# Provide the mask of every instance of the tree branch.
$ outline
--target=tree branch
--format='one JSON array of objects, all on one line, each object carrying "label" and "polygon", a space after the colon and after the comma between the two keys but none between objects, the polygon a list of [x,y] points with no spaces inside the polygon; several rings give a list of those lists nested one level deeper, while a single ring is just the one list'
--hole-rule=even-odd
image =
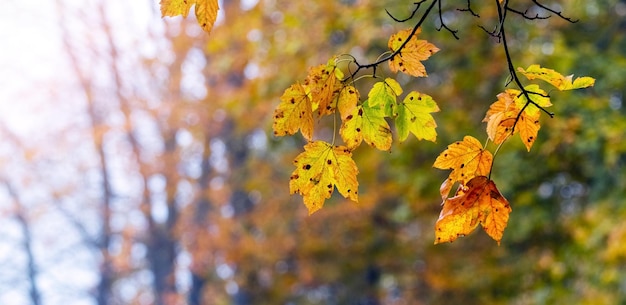
[{"label": "tree branch", "polygon": [[529,91],[525,89],[518,76],[515,70],[507,43],[505,27],[504,28],[505,23],[508,1],[509,0],[505,0],[504,7],[500,4],[499,0],[495,0],[498,10],[498,14],[500,22],[500,26],[499,35],[501,37],[506,58],[509,72],[512,78],[512,81],[519,87],[521,91],[521,95],[527,99],[525,104],[517,115],[511,130],[512,134],[515,130],[516,126],[520,119],[522,114],[529,104],[533,104],[551,117],[554,117],[554,113],[549,112],[543,107],[539,105],[530,98],[530,94],[537,94],[539,93]]},{"label": "tree branch", "polygon": [[413,18],[423,2],[427,1],[425,0],[421,0],[423,1],[416,2],[414,3],[416,6],[414,10],[412,12],[410,16],[404,19],[399,19],[395,17],[386,9],[385,10],[388,16],[398,23],[402,23],[407,21]]},{"label": "tree branch", "polygon": [[560,18],[565,20],[571,23],[575,23],[579,21],[578,20],[574,20],[570,18],[563,15],[561,11],[557,11],[550,8],[540,3],[536,0],[532,0],[534,4],[543,9],[560,17]]},{"label": "tree branch", "polygon": [[479,18],[480,18],[479,14],[478,14],[472,10],[471,5],[471,0],[467,0],[467,8],[462,9],[458,9],[456,10],[464,12],[468,12],[473,16]]},{"label": "tree branch", "polygon": [[[415,25],[405,41],[401,44],[399,48],[389,55],[372,63],[366,64],[361,64],[354,60],[354,63],[357,67],[349,76],[341,81],[345,81],[349,79],[353,79],[360,70],[365,69],[372,69],[375,73],[377,66],[392,59],[400,53],[410,40],[416,33],[418,29],[422,24],[433,8],[440,0],[433,0],[421,17],[419,21]],[[420,2],[415,4],[419,5],[423,2]]]},{"label": "tree branch", "polygon": [[452,34],[455,38],[455,39],[459,40],[459,38],[457,35],[458,30],[453,30],[446,25],[443,20],[442,13],[442,1],[438,1],[439,3],[438,8],[438,12],[440,23],[440,25],[438,29],[437,27],[437,31],[439,31],[443,28],[445,29]]}]

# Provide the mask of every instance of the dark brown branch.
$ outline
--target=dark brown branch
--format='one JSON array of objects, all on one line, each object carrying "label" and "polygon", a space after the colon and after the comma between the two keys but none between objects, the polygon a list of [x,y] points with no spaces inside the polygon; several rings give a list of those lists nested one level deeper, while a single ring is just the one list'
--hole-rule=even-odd
[{"label": "dark brown branch", "polygon": [[528,9],[523,12],[522,12],[518,10],[508,7],[505,8],[509,11],[517,14],[528,20],[547,19],[551,17],[551,15],[543,16],[539,16],[539,14],[538,13],[533,16],[529,15],[529,11]]},{"label": "dark brown branch", "polygon": [[361,64],[354,60],[354,64],[358,67],[349,76],[341,81],[345,81],[349,79],[353,79],[358,73],[361,69],[373,69],[374,75],[376,70],[377,66],[392,59],[396,56],[401,53],[401,52],[410,40],[415,34],[416,36],[417,31],[422,24],[433,8],[440,0],[433,0],[421,17],[419,21],[416,23],[411,32],[402,44],[394,52],[387,56],[372,63],[366,64]]},{"label": "dark brown branch", "polygon": [[574,20],[570,18],[563,15],[561,11],[557,11],[550,8],[540,3],[536,0],[532,0],[534,4],[543,9],[549,12],[558,16],[562,19],[567,21],[571,23],[575,23],[579,21],[578,20]]},{"label": "dark brown branch", "polygon": [[471,5],[471,0],[467,0],[467,8],[462,9],[458,9],[456,10],[464,12],[468,12],[473,16],[479,18],[480,18],[479,14],[478,14],[472,10]]},{"label": "dark brown branch", "polygon": [[459,38],[457,34],[458,30],[453,30],[446,25],[443,19],[442,12],[442,1],[437,1],[439,2],[438,9],[438,13],[440,22],[440,26],[437,29],[437,31],[441,31],[441,29],[445,29],[452,34],[455,38],[455,39],[459,40]]},{"label": "dark brown branch", "polygon": [[386,9],[385,10],[388,16],[398,23],[402,23],[407,21],[413,18],[419,9],[422,3],[426,1],[427,0],[423,0],[421,1],[413,3],[417,6],[415,8],[412,12],[410,16],[404,19],[399,19],[395,17]]},{"label": "dark brown branch", "polygon": [[526,98],[526,102],[520,111],[517,115],[511,130],[511,133],[513,133],[520,119],[522,114],[529,104],[533,104],[551,117],[554,117],[554,113],[549,112],[543,107],[539,105],[530,98],[530,94],[538,94],[543,96],[545,95],[526,90],[520,80],[515,70],[510,53],[506,37],[505,24],[506,16],[508,1],[505,1],[504,6],[500,4],[499,0],[495,0],[498,10],[498,14],[500,22],[500,27],[499,34],[501,38],[507,62],[509,72],[512,78],[512,81],[519,87],[521,91],[520,96],[524,96]]}]

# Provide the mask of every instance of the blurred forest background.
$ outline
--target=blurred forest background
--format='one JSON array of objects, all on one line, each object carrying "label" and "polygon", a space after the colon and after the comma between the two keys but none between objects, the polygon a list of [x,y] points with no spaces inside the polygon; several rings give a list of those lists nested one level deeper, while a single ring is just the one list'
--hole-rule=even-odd
[{"label": "blurred forest background", "polygon": [[[396,77],[405,86],[431,95],[443,111],[434,115],[439,125],[437,143],[410,140],[394,145],[390,154],[363,146],[353,153],[361,173],[359,206],[336,195],[320,211],[309,217],[300,196],[289,196],[288,183],[294,157],[302,150],[302,136],[275,138],[271,131],[271,115],[284,89],[307,75],[308,67],[326,62],[332,55],[348,53],[367,63],[386,50],[388,35],[412,25],[396,23],[386,15],[385,8],[398,17],[410,14],[414,4],[400,1],[346,0],[336,1],[224,0],[217,24],[210,35],[203,33],[192,17],[161,19],[157,1],[92,0],[84,1],[59,0],[37,3],[7,0],[0,14],[0,301],[6,305],[100,304],[362,304],[626,304],[626,47],[626,1],[608,0],[542,1],[580,22],[571,24],[555,16],[546,20],[528,21],[513,15],[507,20],[514,64],[523,68],[534,63],[565,73],[597,78],[595,88],[571,92],[551,92],[556,118],[542,118],[540,136],[529,154],[518,140],[507,142],[497,156],[493,176],[514,209],[500,247],[481,230],[450,244],[434,245],[434,225],[440,210],[439,186],[448,173],[431,167],[436,156],[449,144],[467,134],[485,139],[483,115],[508,80],[503,48],[477,26],[493,29],[498,15],[491,2],[471,2],[480,19],[455,9],[466,7],[466,1],[444,1],[443,16],[449,27],[460,30],[458,42],[448,31],[437,31],[439,21],[433,13],[426,22],[421,36],[442,49],[426,62],[429,78],[414,79],[381,71],[382,75]],[[543,14],[529,1],[518,1],[517,8]]]}]

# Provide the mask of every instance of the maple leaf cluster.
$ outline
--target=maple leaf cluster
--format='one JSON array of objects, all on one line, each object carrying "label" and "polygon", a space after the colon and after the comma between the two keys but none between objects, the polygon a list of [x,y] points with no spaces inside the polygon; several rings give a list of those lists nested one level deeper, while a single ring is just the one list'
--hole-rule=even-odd
[{"label": "maple leaf cluster", "polygon": [[[376,82],[368,92],[367,99],[363,100],[355,84],[354,74],[347,78],[337,64],[341,59],[334,57],[324,64],[311,68],[304,81],[295,83],[285,90],[274,113],[273,131],[276,136],[294,135],[299,131],[309,143],[305,145],[304,150],[295,160],[296,170],[291,174],[290,193],[302,195],[305,205],[311,214],[320,209],[326,199],[330,198],[335,187],[346,198],[358,203],[358,183],[356,177],[358,170],[352,158],[352,151],[364,142],[377,149],[388,152],[391,148],[394,136],[389,121],[394,123],[398,141],[405,141],[411,132],[417,139],[435,141],[437,134],[435,129],[437,125],[431,113],[440,111],[438,105],[430,96],[414,91],[410,92],[400,101],[399,97],[403,94],[403,89],[395,79],[389,78]],[[405,30],[390,36],[389,47],[393,55],[388,58],[389,66],[392,72],[402,72],[414,76],[427,77],[422,61],[427,59],[439,49],[424,40],[418,40],[415,35],[410,35],[410,30]],[[314,132],[317,121],[322,117],[331,115],[342,122],[337,133],[343,142],[343,146],[316,140]]]},{"label": "maple leaf cluster", "polygon": [[[364,142],[379,150],[390,151],[393,140],[393,132],[389,123],[393,120],[398,141],[405,141],[411,132],[418,140],[436,141],[437,125],[431,113],[440,111],[436,102],[428,95],[415,91],[408,92],[402,100],[397,99],[404,93],[402,87],[395,79],[387,78],[374,84],[363,101],[355,85],[357,80],[355,71],[346,77],[337,64],[344,59],[333,57],[325,64],[311,68],[305,80],[294,84],[285,90],[274,113],[273,131],[276,136],[294,135],[299,131],[308,143],[294,161],[295,168],[290,179],[290,194],[301,194],[310,214],[322,208],[324,201],[332,196],[335,187],[347,199],[358,202],[358,169],[352,158],[352,151]],[[440,169],[451,169],[449,177],[441,184],[442,210],[435,226],[435,243],[451,242],[472,232],[479,224],[499,245],[508,222],[511,207],[490,178],[494,155],[474,137],[465,136],[463,140],[451,144],[437,158],[433,166]],[[508,139],[517,134],[529,152],[537,139],[542,111],[551,115],[546,109],[552,105],[548,93],[537,84],[522,86],[516,73],[524,75],[529,81],[540,80],[548,83],[560,91],[591,87],[596,81],[590,77],[564,76],[554,70],[531,64],[527,69],[510,70],[520,89],[507,89],[496,96],[498,100],[491,104],[484,118],[488,140],[499,147]],[[414,77],[427,77],[424,61],[440,49],[426,40],[417,39],[422,29],[416,27],[396,32],[388,40],[389,56],[370,65],[359,65],[351,55],[348,62],[357,66],[357,72],[363,68],[373,68],[374,74],[379,64],[387,61],[391,72],[401,72]],[[219,9],[217,0],[161,0],[162,16],[187,15],[194,4],[197,21],[205,31],[210,32]],[[315,138],[315,126],[321,117],[332,115],[341,122],[338,133],[344,145],[335,145],[335,136],[331,144]],[[453,196],[448,196],[456,183],[458,187]]]},{"label": "maple leaf cluster", "polygon": [[[452,169],[451,175],[441,184],[442,210],[435,226],[435,243],[451,242],[470,233],[480,224],[489,236],[500,244],[505,229],[512,210],[508,201],[501,194],[494,183],[489,177],[494,157],[478,140],[470,136],[465,136],[463,140],[453,143],[437,157],[433,166],[440,169]],[[489,140],[496,145],[500,145],[517,133],[529,152],[533,145],[540,128],[539,120],[542,112],[548,112],[544,109],[552,105],[548,94],[536,84],[531,84],[520,90],[508,89],[497,95],[497,101],[490,105],[483,122],[487,123],[486,132]],[[559,90],[569,90],[594,86],[595,79],[588,77],[582,77],[572,81],[572,76],[566,77],[555,71],[532,64],[528,69],[517,69],[530,80],[539,79],[549,83]],[[455,182],[460,185],[452,198],[448,196]]]}]

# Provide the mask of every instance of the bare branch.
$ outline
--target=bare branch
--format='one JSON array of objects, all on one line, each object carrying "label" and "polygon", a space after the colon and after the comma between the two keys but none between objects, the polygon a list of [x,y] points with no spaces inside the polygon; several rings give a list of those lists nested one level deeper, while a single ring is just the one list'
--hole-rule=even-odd
[{"label": "bare branch", "polygon": [[455,37],[455,39],[459,40],[459,38],[457,34],[458,30],[453,30],[446,25],[443,19],[442,13],[442,9],[441,4],[442,1],[438,1],[438,13],[440,22],[440,26],[437,29],[437,31],[440,31],[443,27]]},{"label": "bare branch", "polygon": [[532,0],[534,4],[541,8],[558,16],[562,19],[567,21],[571,23],[575,23],[579,21],[578,20],[574,20],[570,18],[563,15],[561,11],[557,11],[550,8],[540,3],[536,0]]},{"label": "bare branch", "polygon": [[471,0],[467,0],[467,8],[462,9],[458,9],[456,10],[464,12],[468,12],[473,16],[479,18],[480,18],[479,14],[478,14],[472,10],[471,5]]},{"label": "bare branch", "polygon": [[419,10],[421,4],[427,0],[423,0],[421,1],[413,3],[416,5],[416,6],[414,10],[412,12],[410,16],[404,19],[399,19],[395,17],[386,9],[385,10],[385,11],[389,17],[390,17],[395,21],[401,23],[405,22],[413,18],[418,10]]},{"label": "bare branch", "polygon": [[528,9],[523,12],[519,11],[520,10],[513,9],[509,7],[506,7],[506,10],[517,14],[528,20],[547,19],[551,17],[551,15],[543,16],[539,16],[539,14],[535,14],[535,16],[533,16],[529,15],[529,11]]}]

